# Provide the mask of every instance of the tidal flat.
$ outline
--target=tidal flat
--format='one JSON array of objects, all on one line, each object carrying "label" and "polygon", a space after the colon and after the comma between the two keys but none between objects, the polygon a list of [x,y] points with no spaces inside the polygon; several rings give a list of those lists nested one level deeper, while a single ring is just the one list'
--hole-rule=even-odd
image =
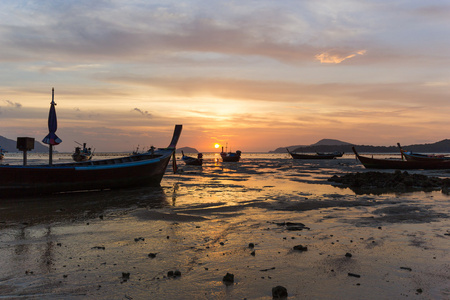
[{"label": "tidal flat", "polygon": [[[175,175],[169,167],[160,188],[147,188],[76,193],[8,200],[0,202],[0,299],[273,299],[272,288],[281,285],[287,289],[288,299],[450,299],[450,195],[438,189],[405,191],[357,191],[333,184],[327,180],[334,175],[368,171],[351,154],[337,159],[320,161],[294,160],[283,154],[244,154],[241,163],[222,163],[215,154],[204,155],[203,167],[187,166],[178,161],[179,172]],[[409,172],[444,178],[450,177],[450,170]],[[227,273],[235,275],[232,282],[222,280]]]}]

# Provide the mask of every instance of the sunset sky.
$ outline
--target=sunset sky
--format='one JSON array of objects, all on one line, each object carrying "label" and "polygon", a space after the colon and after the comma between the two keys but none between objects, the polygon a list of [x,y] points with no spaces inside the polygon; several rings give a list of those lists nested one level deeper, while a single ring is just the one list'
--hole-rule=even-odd
[{"label": "sunset sky", "polygon": [[382,145],[429,143],[449,138],[450,90],[450,2],[430,0],[371,1],[349,0],[294,1],[289,0],[219,1],[206,0],[196,1],[171,0],[157,1],[114,0],[84,1],[0,1],[0,135],[15,140],[17,136],[29,136],[41,141],[47,134],[47,118],[54,86],[58,126],[57,134],[63,141],[55,150],[71,152],[76,145],[74,141],[86,142],[97,151],[130,151],[137,147],[164,147],[169,144],[174,124],[184,124],[183,132],[178,147],[190,146],[204,152],[216,151],[213,144],[229,145],[233,149],[248,152],[273,150],[278,147],[312,144],[324,138],[336,139],[355,144]]}]

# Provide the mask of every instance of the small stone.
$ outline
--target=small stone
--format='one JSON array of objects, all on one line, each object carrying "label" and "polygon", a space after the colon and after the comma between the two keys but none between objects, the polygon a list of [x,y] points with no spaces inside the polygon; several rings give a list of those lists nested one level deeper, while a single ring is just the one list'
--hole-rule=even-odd
[{"label": "small stone", "polygon": [[351,256],[352,258],[352,254],[347,252],[345,255],[345,256],[350,258]]},{"label": "small stone", "polygon": [[148,257],[153,258],[155,258],[157,254],[158,253],[150,253],[149,252]]},{"label": "small stone", "polygon": [[361,276],[361,275],[353,273],[348,273],[348,276],[360,278]]},{"label": "small stone", "polygon": [[286,298],[288,297],[288,293],[286,288],[282,286],[277,286],[272,288],[272,293],[273,299],[281,299]]},{"label": "small stone", "polygon": [[173,277],[174,276],[174,272],[172,271],[168,271],[167,276],[169,277]]},{"label": "small stone", "polygon": [[252,251],[251,254],[253,256],[255,256],[255,251]]},{"label": "small stone", "polygon": [[223,277],[223,280],[222,280],[226,285],[230,285],[234,283],[234,274],[228,273]]},{"label": "small stone", "polygon": [[127,280],[130,278],[130,273],[122,272],[122,279]]},{"label": "small stone", "polygon": [[174,276],[177,277],[181,276],[181,272],[178,270],[177,269],[174,273]]},{"label": "small stone", "polygon": [[307,246],[299,245],[297,245],[293,247],[293,250],[303,251],[307,251],[307,249],[308,251]]},{"label": "small stone", "polygon": [[254,246],[254,243],[249,243],[248,247],[250,248],[254,248],[255,244]]}]

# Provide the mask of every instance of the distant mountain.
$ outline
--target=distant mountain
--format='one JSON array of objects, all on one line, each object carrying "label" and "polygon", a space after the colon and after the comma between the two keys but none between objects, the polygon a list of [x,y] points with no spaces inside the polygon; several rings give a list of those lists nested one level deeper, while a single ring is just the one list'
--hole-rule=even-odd
[{"label": "distant mountain", "polygon": [[197,149],[189,147],[180,147],[182,148],[177,148],[177,153],[181,153],[182,150],[185,153],[198,153],[199,151]]},{"label": "distant mountain", "polygon": [[[303,152],[307,153],[324,152],[333,152],[335,151],[348,153],[352,153],[352,146],[355,146],[358,152],[363,153],[395,153],[399,151],[398,146],[382,146],[360,145],[356,145],[336,140],[329,139],[325,139],[308,146],[298,146],[280,147],[273,151],[269,151],[269,153],[286,153],[286,147],[292,152]],[[409,151],[427,153],[450,153],[450,139],[446,139],[435,143],[427,144],[401,145],[405,150]],[[335,144],[328,144],[333,143]]]},{"label": "distant mountain", "polygon": [[401,145],[405,150],[415,152],[436,153],[450,153],[450,139],[446,139],[432,144],[416,144],[407,146]]},{"label": "distant mountain", "polygon": [[[0,146],[8,152],[19,152],[19,151],[16,147],[16,145],[17,141],[15,140],[8,139],[2,136],[0,136]],[[48,152],[49,147],[42,144],[35,139],[34,150],[29,151],[32,152]]]},{"label": "distant mountain", "polygon": [[349,143],[333,139],[323,139],[316,143],[311,145],[312,146],[332,145],[352,145]]}]

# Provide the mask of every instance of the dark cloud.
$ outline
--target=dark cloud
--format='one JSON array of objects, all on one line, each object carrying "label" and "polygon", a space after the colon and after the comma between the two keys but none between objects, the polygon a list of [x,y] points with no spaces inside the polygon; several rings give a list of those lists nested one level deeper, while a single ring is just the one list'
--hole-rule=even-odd
[{"label": "dark cloud", "polygon": [[150,118],[153,116],[147,112],[149,111],[144,111],[138,108],[135,108],[131,111],[135,111],[146,117]]},{"label": "dark cloud", "polygon": [[13,102],[9,100],[3,100],[6,104],[8,107],[21,108],[22,106],[23,105],[17,102]]}]

